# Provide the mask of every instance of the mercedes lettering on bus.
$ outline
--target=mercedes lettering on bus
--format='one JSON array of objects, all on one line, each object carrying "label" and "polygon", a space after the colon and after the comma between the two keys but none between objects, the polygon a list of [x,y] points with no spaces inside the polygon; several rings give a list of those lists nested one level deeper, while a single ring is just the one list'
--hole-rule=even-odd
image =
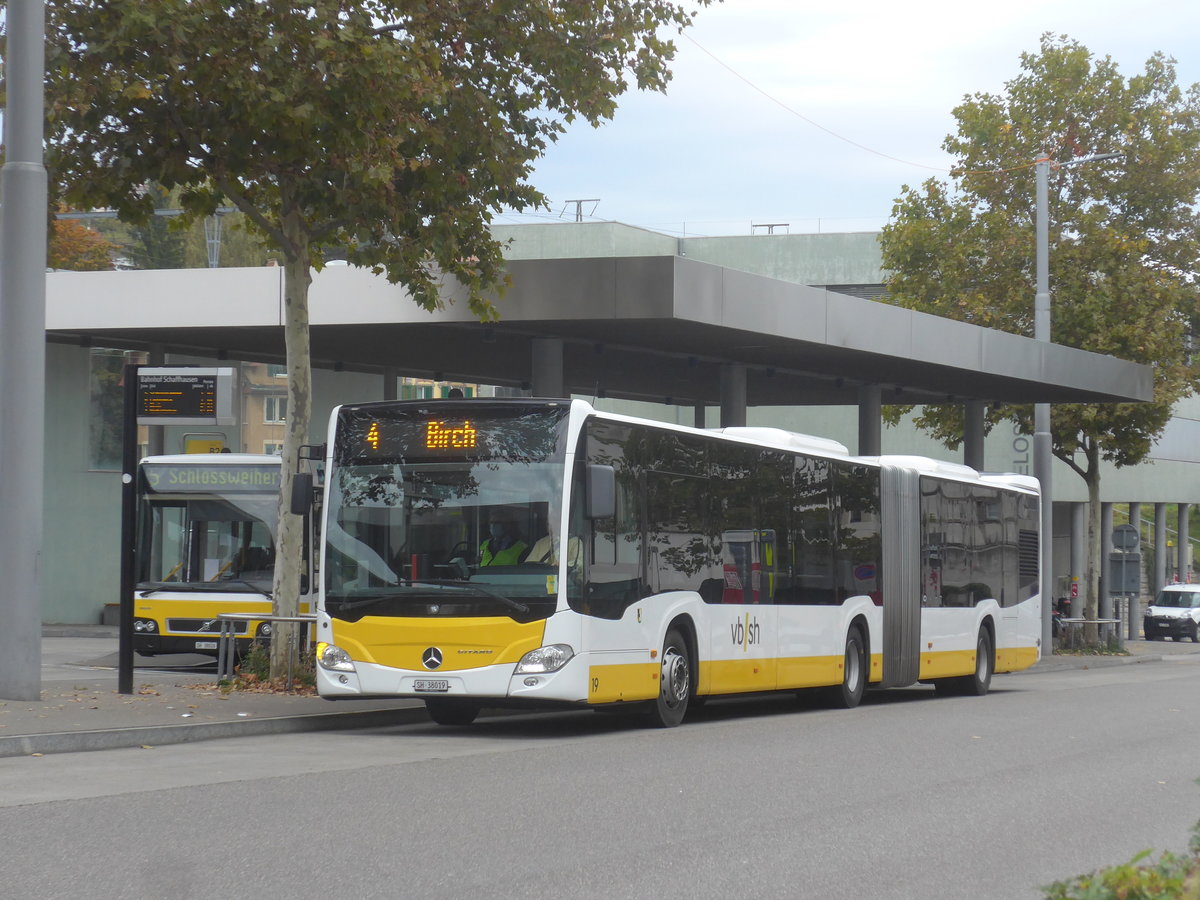
[{"label": "mercedes lettering on bus", "polygon": [[839,443],[768,428],[696,429],[601,412],[582,400],[387,401],[341,406],[331,416],[325,483],[321,589],[317,603],[317,685],[323,698],[421,697],[436,723],[468,725],[484,707],[625,709],[643,714],[655,726],[673,726],[706,697],[768,691],[818,690],[837,706],[856,707],[867,688],[932,683],[945,692],[985,695],[994,674],[1028,668],[1040,657],[1038,482],[1025,475],[983,475],[965,466],[915,457],[854,457]]}]

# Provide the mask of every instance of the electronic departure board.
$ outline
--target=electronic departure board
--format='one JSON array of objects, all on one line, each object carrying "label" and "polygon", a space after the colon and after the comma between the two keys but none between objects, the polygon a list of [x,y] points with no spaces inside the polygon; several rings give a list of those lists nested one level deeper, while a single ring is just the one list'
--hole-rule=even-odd
[{"label": "electronic departure board", "polygon": [[188,368],[141,367],[138,372],[137,415],[138,424],[213,425],[233,425],[232,404],[234,377],[232,368]]},{"label": "electronic departure board", "polygon": [[339,415],[334,453],[342,464],[351,460],[382,459],[409,461],[502,460],[531,462],[549,459],[561,451],[562,428],[569,409],[567,404],[525,404],[455,401],[427,404],[416,400],[391,405],[375,404],[343,407]]}]

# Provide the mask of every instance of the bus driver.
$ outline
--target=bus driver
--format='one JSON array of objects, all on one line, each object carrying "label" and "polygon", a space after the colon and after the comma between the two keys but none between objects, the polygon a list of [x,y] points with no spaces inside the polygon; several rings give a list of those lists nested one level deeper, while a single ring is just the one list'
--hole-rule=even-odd
[{"label": "bus driver", "polygon": [[489,528],[489,538],[483,541],[480,547],[480,566],[517,565],[528,546],[520,537],[513,514],[508,511],[500,510],[492,513]]}]

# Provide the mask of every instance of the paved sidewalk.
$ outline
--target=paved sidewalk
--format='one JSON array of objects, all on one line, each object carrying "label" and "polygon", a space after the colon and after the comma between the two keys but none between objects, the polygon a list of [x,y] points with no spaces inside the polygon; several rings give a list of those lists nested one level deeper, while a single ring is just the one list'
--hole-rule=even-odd
[{"label": "paved sidewalk", "polygon": [[118,641],[116,628],[101,626],[46,626],[43,630],[41,699],[37,701],[0,700],[0,757],[168,744],[237,736],[375,726],[428,719],[422,702],[410,700],[325,701],[315,696],[244,692],[221,693],[216,687],[215,667],[209,657],[186,655],[135,658],[132,695],[118,694]]},{"label": "paved sidewalk", "polygon": [[[117,694],[117,631],[105,626],[45,626],[42,648],[42,695],[39,701],[0,700],[0,757],[159,745],[239,736],[355,728],[429,721],[422,702],[414,700],[327,701],[311,696],[243,692],[221,693],[215,687],[215,668],[206,657],[178,655],[136,659],[133,695]],[[1200,655],[1200,643],[1127,641],[1128,656],[1051,656],[1018,676],[1054,671],[1156,662],[1176,655]]]},{"label": "paved sidewalk", "polygon": [[1124,640],[1124,649],[1128,655],[1054,655],[1044,658],[1033,667],[1019,674],[1031,674],[1068,669],[1087,669],[1123,665],[1157,662],[1181,656],[1200,656],[1200,643],[1169,641],[1148,641],[1140,638],[1135,640]]}]

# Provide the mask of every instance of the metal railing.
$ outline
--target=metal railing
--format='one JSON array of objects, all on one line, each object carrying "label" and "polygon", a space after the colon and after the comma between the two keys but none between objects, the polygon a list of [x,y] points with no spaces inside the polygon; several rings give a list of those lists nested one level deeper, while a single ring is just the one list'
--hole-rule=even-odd
[{"label": "metal railing", "polygon": [[[310,624],[316,621],[316,614],[301,614],[294,616],[281,616],[258,613],[220,613],[217,617],[220,624],[220,631],[218,649],[218,679],[223,680],[232,678],[236,651],[236,635],[235,622],[245,622],[264,621],[273,623],[291,623]],[[290,629],[289,641],[288,667],[286,679],[286,688],[290,691],[293,680],[293,664],[297,655],[300,629]]]}]

